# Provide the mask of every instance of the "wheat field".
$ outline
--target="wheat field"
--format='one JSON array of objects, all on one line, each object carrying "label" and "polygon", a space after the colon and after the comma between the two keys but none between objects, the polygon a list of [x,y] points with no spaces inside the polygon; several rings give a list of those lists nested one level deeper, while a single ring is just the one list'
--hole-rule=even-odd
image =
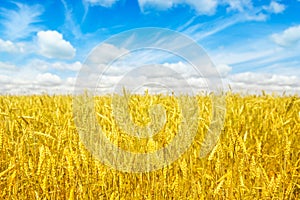
[{"label": "wheat field", "polygon": [[[81,142],[74,120],[72,105],[72,96],[54,95],[10,96],[0,96],[0,199],[137,199],[269,199],[300,199],[300,96],[280,96],[264,94],[259,96],[234,94],[229,92],[226,96],[226,111],[225,122],[217,144],[206,157],[199,157],[200,149],[210,121],[211,102],[208,96],[197,96],[200,117],[196,135],[191,147],[175,162],[156,171],[140,173],[131,173],[118,171],[103,164],[91,154]],[[177,97],[171,96],[145,94],[131,96],[129,105],[130,111],[130,118],[136,125],[143,126],[150,122],[151,118],[148,111],[151,104],[160,104],[166,109],[166,122],[162,129],[152,138],[146,138],[138,139],[130,136],[113,120],[111,103],[112,98],[108,96],[95,97],[95,109],[97,113],[97,121],[106,135],[113,144],[129,151],[146,153],[168,145],[176,134],[176,128],[181,118],[177,103]]]}]

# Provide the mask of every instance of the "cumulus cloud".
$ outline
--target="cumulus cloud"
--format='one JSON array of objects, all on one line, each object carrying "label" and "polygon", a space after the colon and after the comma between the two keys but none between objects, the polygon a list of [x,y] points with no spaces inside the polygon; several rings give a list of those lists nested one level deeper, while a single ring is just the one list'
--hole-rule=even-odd
[{"label": "cumulus cloud", "polygon": [[61,34],[56,31],[52,31],[48,30],[49,31],[39,31],[37,34],[37,40],[39,48],[39,53],[44,56],[49,58],[70,59],[74,57],[76,52],[76,49],[72,46],[70,42],[64,40],[62,34]]},{"label": "cumulus cloud", "polygon": [[[207,73],[210,77],[204,77],[202,73],[205,68],[195,68],[188,63],[179,61],[179,62],[159,64],[142,65],[130,69],[126,68],[120,68],[117,72],[118,66],[111,66],[108,70],[102,77],[100,82],[98,82],[100,88],[99,91],[106,92],[111,91],[115,88],[122,88],[123,86],[130,89],[135,88],[138,86],[148,85],[157,92],[159,92],[159,89],[168,88],[172,89],[176,91],[187,92],[192,88],[197,91],[210,87],[212,87],[208,89],[214,89],[215,86],[220,86],[220,81],[216,81],[216,76],[211,76],[219,74]],[[224,78],[228,74],[231,69],[228,65],[220,65],[219,71]],[[84,86],[88,86],[86,80],[80,85]],[[215,81],[215,82],[211,84],[212,81]],[[114,70],[110,72],[112,68]],[[91,85],[90,87],[95,87]]]},{"label": "cumulus cloud", "polygon": [[1,86],[0,90],[0,94],[18,94],[16,95],[25,94],[29,94],[27,95],[44,93],[51,94],[72,94],[74,89],[74,84],[77,77],[70,77],[63,79],[59,76],[55,74],[49,73],[41,73],[34,76],[27,77],[29,78],[19,76],[15,77],[10,76],[6,75],[0,75],[0,82]]},{"label": "cumulus cloud", "polygon": [[[175,71],[180,74],[184,77],[187,78],[191,77],[200,76],[199,72],[201,73],[205,71],[207,69],[203,66],[198,66],[198,68],[194,68],[192,65],[179,61],[181,62],[173,63],[164,63],[163,66],[165,66]],[[226,64],[218,64],[220,65],[216,65],[216,72],[211,72],[205,73],[209,75],[214,75],[222,77],[226,77],[232,69],[233,68]],[[218,74],[213,74],[215,73],[220,73]]]},{"label": "cumulus cloud", "polygon": [[15,52],[17,51],[17,47],[10,41],[9,40],[5,41],[1,39],[0,40],[0,51],[5,52]]},{"label": "cumulus cloud", "polygon": [[263,6],[263,9],[271,13],[279,14],[280,13],[284,12],[284,11],[286,8],[287,7],[283,4],[281,4],[275,1],[271,1],[270,5],[268,6]]},{"label": "cumulus cloud", "polygon": [[174,63],[164,63],[163,66],[170,68],[170,69],[175,71],[175,72],[179,73],[183,76],[185,77],[192,76],[195,71],[193,67],[189,64],[179,61],[180,62]]},{"label": "cumulus cloud", "polygon": [[241,73],[237,74],[231,76],[230,79],[235,82],[241,82],[247,84],[270,85],[285,86],[300,86],[299,79],[299,77],[295,76],[291,76],[272,74],[262,73],[246,72],[245,73]]},{"label": "cumulus cloud", "polygon": [[96,6],[108,7],[112,7],[115,3],[119,1],[120,0],[85,0],[83,1],[89,4],[89,5]]},{"label": "cumulus cloud", "polygon": [[232,69],[233,68],[226,64],[220,64],[216,66],[217,69],[221,77],[227,77],[227,76],[231,71]]},{"label": "cumulus cloud", "polygon": [[188,1],[183,1],[183,2],[188,4],[198,12],[198,14],[212,15],[213,14],[217,11],[216,10],[218,4],[216,0],[186,0]]},{"label": "cumulus cloud", "polygon": [[[125,83],[125,88],[131,88],[133,91],[138,89],[137,85],[144,88],[149,88],[149,91],[160,92],[166,91],[165,89],[177,91],[189,91],[191,87],[195,92],[208,91],[209,89],[207,83],[208,83],[206,78],[199,76],[193,76],[185,77],[184,79],[173,76],[151,76],[150,78],[143,73],[139,76],[135,77],[128,75],[125,78],[125,82],[123,76],[114,76],[110,75],[104,76],[97,88],[97,91],[100,91],[100,94],[116,92],[114,90],[117,88],[122,88],[119,83]],[[228,90],[228,85],[230,85],[234,92],[243,92],[260,94],[262,90],[263,90],[269,93],[275,92],[279,94],[285,92],[289,94],[293,94],[300,93],[300,77],[298,76],[279,75],[279,74],[255,72],[243,72],[245,73],[229,74],[228,73],[227,77],[222,77],[223,87],[224,91]]]},{"label": "cumulus cloud", "polygon": [[8,40],[2,40],[0,37],[0,52],[17,53],[23,53],[25,50],[25,45],[21,43],[13,43],[12,41]]},{"label": "cumulus cloud", "polygon": [[174,3],[172,0],[163,1],[155,0],[139,0],[139,5],[143,11],[145,8],[145,7],[149,6],[150,8],[150,6],[160,9],[167,9],[172,7]]},{"label": "cumulus cloud", "polygon": [[240,1],[234,0],[225,0],[223,3],[228,5],[227,12],[232,11],[237,11],[242,12],[249,9],[253,8],[252,1],[250,0],[238,0]]},{"label": "cumulus cloud", "polygon": [[[91,88],[97,87],[97,91],[101,91],[101,94],[114,92],[116,86],[121,83],[125,83],[127,87],[128,87],[137,86],[145,88],[149,88],[149,91],[157,92],[176,91],[189,91],[190,87],[196,92],[207,91],[207,81],[204,77],[196,76],[187,76],[182,79],[175,76],[165,77],[151,76],[149,80],[147,73],[142,72],[138,77],[128,75],[125,79],[122,75],[118,76],[109,74],[103,76],[101,82],[97,86],[88,84],[88,82],[82,87]],[[254,72],[243,72],[245,73],[229,74],[222,78],[224,84],[223,87],[226,90],[229,83],[234,92],[260,93],[263,89],[267,92],[276,92],[281,93],[285,91],[292,94],[296,93],[300,94],[300,77],[295,75],[291,76],[268,73]],[[0,82],[2,86],[0,89],[0,93],[29,94],[37,94],[45,92],[53,94],[69,94],[73,92],[76,80],[76,76],[71,76],[63,79],[63,78],[56,74],[47,72],[45,73],[35,73],[35,75],[27,76],[16,76],[0,75]],[[219,69],[225,68],[224,72],[229,69],[227,65],[219,65]],[[135,87],[134,90],[139,90],[139,88]]]},{"label": "cumulus cloud", "polygon": [[81,69],[82,65],[79,61],[77,61],[73,63],[66,63],[58,62],[52,63],[51,67],[58,70],[62,70],[79,71]]},{"label": "cumulus cloud", "polygon": [[58,76],[54,74],[49,73],[46,73],[42,74],[38,74],[36,78],[37,83],[41,85],[51,85],[51,86],[55,85],[59,85],[61,82],[61,78]]},{"label": "cumulus cloud", "polygon": [[282,92],[286,91],[288,93],[300,93],[300,77],[296,76],[292,76],[273,74],[268,73],[250,72],[243,72],[245,73],[240,73],[231,75],[228,77],[230,85],[235,89],[238,91],[247,91],[252,93],[256,93],[261,91],[264,90],[268,92]]},{"label": "cumulus cloud", "polygon": [[141,10],[144,11],[148,9],[149,8],[156,8],[162,10],[170,9],[171,8],[175,7],[180,4],[185,4],[190,6],[199,14],[207,15],[211,15],[215,13],[218,4],[217,0],[185,0],[187,1],[181,0],[168,0],[164,1],[158,0],[138,0]]},{"label": "cumulus cloud", "polygon": [[76,82],[76,78],[74,77],[68,77],[66,80],[66,85],[69,86],[73,86],[74,87]]},{"label": "cumulus cloud", "polygon": [[106,64],[108,63],[106,62],[110,62],[117,57],[128,52],[129,51],[123,48],[119,48],[111,44],[105,43],[104,43],[100,46],[96,47],[90,56],[89,56],[87,61],[85,62],[87,63]]},{"label": "cumulus cloud", "polygon": [[299,43],[300,39],[300,25],[296,26],[293,26],[288,28],[281,33],[273,34],[271,37],[275,43],[281,46],[288,47],[286,46],[291,46],[296,44]]},{"label": "cumulus cloud", "polygon": [[79,71],[81,67],[81,63],[77,61],[77,62],[68,63],[62,62],[48,62],[41,60],[33,60],[21,66],[16,66],[10,63],[4,62],[0,62],[0,94],[6,94],[4,93],[15,94],[34,94],[47,93],[52,94],[57,93],[62,94],[60,93],[68,94],[72,93],[74,88],[74,84],[76,80],[76,76],[75,72]]}]

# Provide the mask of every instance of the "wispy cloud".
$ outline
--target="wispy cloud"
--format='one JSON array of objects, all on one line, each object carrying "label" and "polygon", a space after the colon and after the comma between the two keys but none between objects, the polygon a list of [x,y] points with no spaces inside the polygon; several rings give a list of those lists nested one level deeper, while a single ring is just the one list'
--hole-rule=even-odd
[{"label": "wispy cloud", "polygon": [[190,36],[195,40],[198,41],[203,39],[207,37],[217,33],[241,21],[240,20],[239,16],[231,16],[233,17],[225,18],[220,18],[213,21],[208,22],[199,24],[197,24],[190,26],[183,30],[183,34],[184,33]]},{"label": "wispy cloud", "polygon": [[184,33],[190,36],[197,41],[199,41],[217,33],[228,28],[237,24],[249,21],[265,21],[267,17],[265,14],[252,11],[253,12],[238,13],[233,15],[229,17],[224,18],[222,17],[209,22],[197,24],[188,27],[184,30],[183,31]]},{"label": "wispy cloud", "polygon": [[[82,0],[82,1],[84,8],[84,14],[82,18],[82,23],[84,22],[89,11],[89,7],[94,6],[99,6],[107,8],[109,8],[116,4],[116,3],[121,0]],[[63,1],[65,0],[61,0]]]},{"label": "wispy cloud", "polygon": [[285,10],[286,6],[275,1],[271,1],[271,3],[267,5],[258,6],[258,7],[253,6],[252,1],[250,0],[234,1],[236,0],[226,0],[224,1],[219,1],[219,5],[221,5],[225,7],[228,13],[227,17],[220,17],[212,21],[207,22],[203,23],[197,23],[199,16],[195,17],[190,20],[185,24],[179,27],[178,31],[182,31],[186,34],[189,35],[196,40],[199,41],[237,24],[251,21],[262,22],[267,21],[271,14],[277,14],[281,13]]},{"label": "wispy cloud", "polygon": [[77,39],[83,36],[82,35],[81,29],[79,24],[74,21],[73,11],[72,10],[68,5],[65,0],[61,0],[61,1],[63,5],[65,10],[64,15],[65,13],[65,19],[64,30],[69,32]]},{"label": "wispy cloud", "polygon": [[108,8],[112,6],[117,2],[120,0],[84,0],[84,2],[85,2],[92,6],[99,6],[106,7]]},{"label": "wispy cloud", "polygon": [[0,11],[1,16],[4,18],[1,22],[2,27],[3,25],[2,33],[6,39],[13,40],[23,39],[29,37],[32,33],[36,32],[41,29],[40,28],[38,24],[41,20],[40,17],[44,10],[44,8],[40,5],[35,5],[31,6],[20,3],[14,3],[17,9],[11,9],[1,8]]},{"label": "wispy cloud", "polygon": [[154,8],[160,10],[164,10],[172,8],[180,4],[184,4],[188,5],[193,9],[195,10],[198,15],[211,15],[215,14],[217,6],[218,6],[218,1],[216,0],[185,0],[187,1],[181,0],[170,0],[166,1],[148,0],[138,0],[140,8],[143,12],[145,12],[150,9],[150,10]]}]

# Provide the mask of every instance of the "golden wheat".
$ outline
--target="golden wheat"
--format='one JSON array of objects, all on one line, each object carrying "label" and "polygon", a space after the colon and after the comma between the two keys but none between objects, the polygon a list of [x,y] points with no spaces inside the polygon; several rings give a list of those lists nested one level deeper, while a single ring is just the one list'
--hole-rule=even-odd
[{"label": "golden wheat", "polygon": [[[206,157],[199,157],[203,141],[209,129],[212,105],[209,96],[197,96],[199,111],[197,134],[191,147],[175,162],[158,171],[139,173],[126,173],[115,170],[103,164],[88,151],[81,141],[73,119],[72,96],[51,96],[47,95],[19,96],[0,96],[0,199],[254,199],[300,199],[300,101],[299,96],[279,96],[263,94],[262,96],[233,94],[229,93],[225,96],[227,108],[223,130],[217,144]],[[153,152],[168,145],[175,137],[182,118],[177,96],[154,95],[146,94],[128,96],[129,120],[140,127],[145,127],[155,116],[151,110],[152,105],[161,105],[165,111],[165,124],[161,127],[159,123],[152,127],[157,133],[151,138],[138,138],[128,134],[129,126],[116,122],[116,117],[112,113],[112,96],[95,97],[96,119],[105,134],[113,144],[125,150],[140,153],[146,153]],[[133,162],[128,159],[123,162]]]}]

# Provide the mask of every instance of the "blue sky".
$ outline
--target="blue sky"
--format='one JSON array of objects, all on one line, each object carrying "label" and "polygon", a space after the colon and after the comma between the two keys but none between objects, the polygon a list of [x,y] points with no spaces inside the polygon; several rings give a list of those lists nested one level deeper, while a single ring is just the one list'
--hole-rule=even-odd
[{"label": "blue sky", "polygon": [[[219,71],[225,84],[230,84],[234,90],[258,91],[263,89],[269,91],[300,93],[300,14],[300,0],[281,1],[277,0],[266,1],[258,0],[168,0],[164,1],[154,0],[84,0],[78,1],[64,0],[34,1],[14,1],[0,0],[0,92],[21,94],[47,92],[53,93],[72,92],[77,74],[89,53],[95,46],[118,33],[136,28],[151,27],[167,28],[187,35],[203,47]],[[164,64],[176,69],[188,67],[179,61],[165,61]],[[105,80],[113,85],[117,78],[107,76]],[[146,53],[146,58],[151,52]]]}]

